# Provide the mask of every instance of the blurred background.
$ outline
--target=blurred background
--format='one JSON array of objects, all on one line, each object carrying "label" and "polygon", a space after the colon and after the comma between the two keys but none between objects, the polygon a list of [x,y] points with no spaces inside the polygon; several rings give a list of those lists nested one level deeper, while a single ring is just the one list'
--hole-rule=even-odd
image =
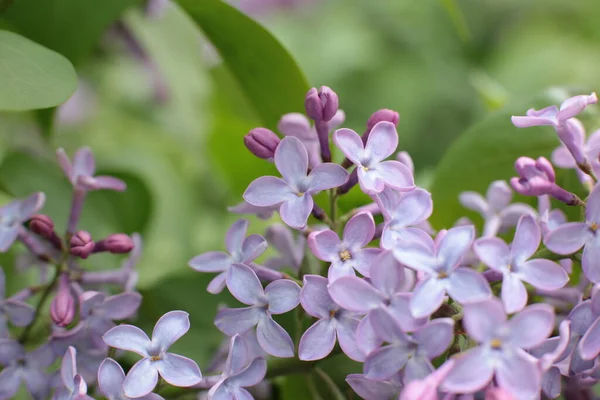
[{"label": "blurred background", "polygon": [[[124,193],[92,193],[80,226],[97,238],[112,232],[140,232],[145,240],[138,285],[145,299],[138,323],[147,330],[163,312],[179,308],[191,313],[192,332],[180,342],[177,349],[205,366],[223,338],[212,324],[217,305],[232,301],[228,296],[209,296],[204,289],[211,277],[194,272],[186,264],[191,257],[206,251],[224,249],[224,233],[237,216],[227,214],[227,207],[241,202],[241,193],[252,179],[273,169],[271,165],[250,155],[243,146],[242,135],[262,123],[227,67],[187,15],[175,5],[133,4],[123,12],[110,0],[105,5],[119,11],[114,20],[101,21],[91,36],[71,32],[73,48],[61,48],[60,35],[68,32],[57,23],[46,33],[35,24],[51,24],[68,0],[55,0],[41,5],[29,0],[16,0],[0,18],[4,29],[13,29],[65,55],[74,63],[79,79],[78,91],[58,111],[50,141],[39,127],[47,116],[44,112],[1,114],[0,124],[0,186],[4,201],[40,190],[47,193],[46,211],[62,230],[69,209],[70,189],[54,160],[54,149],[63,146],[70,155],[83,144],[93,148],[100,171],[126,180],[129,189]],[[455,139],[475,125],[516,103],[521,113],[531,106],[531,99],[556,88],[582,88],[582,92],[592,92],[600,79],[600,1],[590,0],[237,0],[232,4],[261,23],[289,50],[313,86],[328,85],[336,91],[347,117],[344,126],[362,132],[371,113],[382,107],[399,111],[400,148],[409,151],[415,162],[418,183],[428,188],[439,162]],[[97,256],[89,259],[90,268],[116,268],[115,259]],[[293,380],[279,386],[279,398],[294,399]],[[23,286],[24,275],[14,275],[9,282],[13,291]],[[267,223],[252,219],[251,232],[263,233]],[[68,17],[85,27],[89,12]],[[2,257],[3,266],[15,265],[14,253]],[[359,204],[359,197],[349,197],[345,207]],[[514,157],[507,155],[503,160],[510,171]],[[450,184],[463,184],[460,175]],[[27,14],[37,6],[43,11]],[[86,0],[87,8],[98,4]]]}]

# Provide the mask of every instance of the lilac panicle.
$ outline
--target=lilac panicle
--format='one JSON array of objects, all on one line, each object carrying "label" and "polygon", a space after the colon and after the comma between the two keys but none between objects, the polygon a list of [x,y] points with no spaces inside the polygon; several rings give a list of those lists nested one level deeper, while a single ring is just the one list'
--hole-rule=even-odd
[{"label": "lilac panicle", "polygon": [[52,400],[94,400],[89,396],[87,394],[87,385],[80,374],[77,371],[77,363],[76,358],[77,352],[74,347],[69,347],[66,352],[62,360],[60,374],[62,381],[63,387],[57,389]]},{"label": "lilac panicle", "polygon": [[414,179],[409,169],[403,164],[395,160],[383,161],[395,152],[398,144],[398,135],[394,124],[387,122],[381,122],[374,126],[365,145],[357,133],[349,129],[338,129],[333,136],[334,142],[351,161],[355,164],[361,189],[368,194],[374,194],[382,192],[386,186],[402,191],[411,191],[414,187]]},{"label": "lilac panicle", "polygon": [[[130,400],[132,398],[125,395],[123,386],[126,376],[121,366],[111,358],[106,358],[100,365],[98,372],[98,385],[100,392],[109,399]],[[154,393],[150,393],[141,397],[136,397],[136,399],[149,400],[163,400],[162,397]]]},{"label": "lilac panicle", "polygon": [[272,315],[285,313],[295,308],[299,303],[300,287],[293,281],[282,279],[270,283],[264,290],[256,274],[247,266],[243,264],[233,264],[229,269],[227,275],[227,287],[235,298],[250,307],[234,309],[228,308],[222,309],[217,313],[215,324],[222,332],[228,335],[243,334],[255,326],[259,344],[268,353],[274,356],[283,358],[293,357],[294,349],[292,340],[287,332],[273,320]]},{"label": "lilac panicle", "polygon": [[530,259],[538,249],[541,238],[541,230],[533,216],[525,215],[520,219],[515,232],[514,239],[510,247],[501,239],[494,237],[478,239],[474,245],[475,252],[481,261],[491,268],[502,273],[503,277],[501,298],[508,313],[514,313],[525,307],[528,297],[524,282],[528,283],[536,288],[549,291],[556,290],[562,287],[568,282],[569,278],[564,269],[557,263],[543,259]]},{"label": "lilac panicle", "polygon": [[566,255],[572,254],[578,251],[583,247],[582,264],[584,274],[591,281],[595,283],[600,282],[600,265],[598,261],[600,258],[600,237],[597,232],[600,225],[600,186],[596,186],[587,199],[585,210],[585,222],[571,222],[563,224],[552,230],[545,236],[544,243],[548,249],[557,254]]},{"label": "lilac panicle", "polygon": [[45,200],[45,194],[38,192],[22,200],[16,200],[0,208],[0,252],[6,252],[18,237],[20,226],[28,220],[43,207]]},{"label": "lilac panicle", "polygon": [[181,311],[171,311],[162,316],[157,322],[152,333],[152,340],[140,329],[131,325],[119,325],[106,332],[103,337],[106,344],[115,348],[134,352],[144,357],[132,367],[123,383],[123,391],[126,396],[136,398],[148,395],[157,384],[159,375],[168,383],[174,386],[189,387],[201,382],[202,376],[200,370],[195,362],[188,358],[168,352],[169,347],[188,331],[190,326],[188,313]]},{"label": "lilac panicle", "polygon": [[269,259],[264,262],[265,267],[276,270],[280,270],[284,267],[290,268],[297,273],[304,259],[306,243],[306,239],[304,235],[300,233],[295,239],[293,231],[286,226],[281,224],[272,224],[266,231],[265,235],[266,241],[278,251],[278,256]]},{"label": "lilac panicle", "polygon": [[189,264],[194,270],[202,272],[220,272],[209,284],[207,290],[212,294],[220,293],[224,288],[228,270],[233,263],[249,263],[261,255],[266,249],[268,245],[264,238],[259,235],[255,234],[246,237],[246,234],[249,222],[244,219],[240,219],[233,224],[227,232],[225,244],[228,252],[214,251],[207,252],[197,256],[190,260]]},{"label": "lilac panicle", "polygon": [[273,159],[275,151],[281,139],[272,131],[266,128],[254,128],[244,138],[244,143],[250,152],[261,159],[269,160]]},{"label": "lilac panicle", "polygon": [[107,176],[95,176],[96,168],[94,156],[89,148],[83,147],[76,152],[71,162],[63,149],[58,149],[57,154],[58,161],[65,175],[76,190],[80,190],[84,191],[106,189],[120,191],[126,190],[126,184],[119,179]]},{"label": "lilac panicle", "polygon": [[304,309],[309,315],[319,320],[305,331],[300,341],[299,348],[299,359],[306,361],[318,360],[326,357],[333,349],[337,339],[342,350],[348,357],[356,361],[364,361],[364,356],[356,343],[355,333],[359,322],[356,314],[343,309],[332,300],[327,291],[328,282],[326,278],[315,275],[305,275],[302,289],[300,293],[300,301]]},{"label": "lilac panicle", "polygon": [[373,260],[379,253],[381,249],[375,248],[365,248],[373,239],[375,232],[375,223],[373,217],[370,213],[359,213],[351,218],[345,226],[342,241],[334,231],[330,230],[325,230],[313,232],[309,235],[307,243],[313,254],[321,260],[331,263],[329,269],[328,276],[330,283],[343,276],[355,276],[355,269],[365,276],[369,276],[369,268]]},{"label": "lilac panicle", "polygon": [[63,273],[60,277],[59,280],[57,293],[51,304],[50,313],[52,321],[57,325],[61,327],[66,327],[73,321],[76,311],[76,303],[71,291],[68,275]]},{"label": "lilac panicle", "polygon": [[0,375],[0,398],[5,399],[11,399],[15,397],[22,383],[24,383],[27,391],[33,399],[47,399],[50,391],[50,377],[46,370],[55,360],[55,356],[50,346],[45,344],[32,351],[26,353],[21,344],[14,340],[10,339],[0,339],[0,348],[11,347],[12,356],[10,360],[2,360],[5,366]]},{"label": "lilac panicle", "polygon": [[415,317],[420,318],[431,315],[442,303],[447,292],[455,300],[461,304],[486,300],[491,296],[491,291],[488,283],[480,274],[470,268],[459,267],[461,260],[471,248],[475,233],[472,226],[453,227],[444,234],[439,233],[436,244],[430,237],[428,243],[399,241],[393,249],[394,256],[403,264],[424,274],[424,278],[419,282],[413,292],[410,304],[411,311]]},{"label": "lilac panicle", "polygon": [[469,336],[481,345],[468,350],[464,353],[456,356],[454,365],[442,384],[441,390],[453,393],[473,393],[484,388],[494,378],[499,387],[517,398],[533,398],[541,391],[542,375],[537,363],[537,359],[524,351],[535,347],[542,343],[552,332],[554,324],[554,312],[550,306],[543,304],[532,305],[515,315],[508,321],[501,302],[494,298],[486,301],[465,305],[463,324]]},{"label": "lilac panicle", "polygon": [[259,177],[250,184],[244,193],[243,198],[250,204],[261,207],[280,205],[279,211],[283,221],[292,228],[300,229],[306,226],[308,218],[312,212],[314,204],[312,195],[318,192],[340,186],[347,180],[348,174],[341,166],[330,163],[325,163],[315,167],[307,176],[308,166],[308,155],[306,149],[296,137],[286,137],[280,143],[275,153],[275,165],[284,178],[269,176]]},{"label": "lilac panicle", "polygon": [[6,298],[6,279],[4,271],[1,267],[0,270],[0,338],[4,338],[8,337],[8,332],[7,321],[9,321],[16,326],[24,327],[28,325],[33,321],[35,310],[29,305],[21,300],[10,298]]},{"label": "lilac panicle", "polygon": [[480,214],[484,220],[483,237],[492,237],[508,228],[515,226],[521,216],[527,214],[535,216],[537,212],[530,206],[523,203],[518,203],[510,204],[512,197],[512,191],[509,185],[504,181],[499,180],[491,183],[487,190],[485,198],[478,193],[470,191],[462,192],[458,198],[462,206]]}]

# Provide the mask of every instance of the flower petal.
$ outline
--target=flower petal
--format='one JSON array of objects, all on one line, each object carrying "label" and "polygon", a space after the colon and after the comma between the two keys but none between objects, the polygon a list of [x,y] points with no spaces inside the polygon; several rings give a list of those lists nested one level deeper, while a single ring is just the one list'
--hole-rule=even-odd
[{"label": "flower petal", "polygon": [[249,224],[249,221],[245,219],[240,219],[231,225],[226,234],[225,241],[226,247],[228,252],[233,255],[234,254],[241,253],[243,241],[246,236],[247,229]]},{"label": "flower petal", "polygon": [[428,377],[434,370],[433,365],[425,358],[421,356],[410,357],[407,362],[404,371],[404,382],[406,383],[419,380],[422,380]]},{"label": "flower petal", "polygon": [[364,247],[370,243],[375,233],[375,223],[372,214],[368,212],[361,212],[352,217],[346,224],[344,228],[343,239],[344,244],[351,249],[358,249]]},{"label": "flower petal", "polygon": [[249,307],[245,308],[239,308],[235,309],[231,308],[227,308],[219,310],[215,318],[215,324],[219,330],[227,335],[243,334],[256,325],[263,312],[256,307]]},{"label": "flower petal", "polygon": [[139,293],[133,292],[127,292],[119,294],[107,298],[101,306],[100,309],[105,317],[114,320],[123,320],[132,317],[138,309],[142,301],[142,297]]},{"label": "flower petal", "polygon": [[398,161],[390,160],[381,162],[376,168],[376,171],[382,181],[388,186],[400,191],[410,191],[415,188],[414,179],[410,169]]},{"label": "flower petal", "polygon": [[397,260],[404,265],[417,271],[425,272],[430,274],[434,274],[437,267],[437,260],[431,249],[420,242],[411,241],[411,242],[400,240],[393,247],[393,253]]},{"label": "flower petal", "polygon": [[150,346],[151,342],[147,335],[140,329],[131,325],[119,325],[111,329],[104,334],[103,338],[107,345],[120,349],[134,352],[144,357],[148,356],[147,350]]},{"label": "flower petal", "polygon": [[364,363],[365,355],[359,347],[358,348],[356,333],[358,327],[359,321],[356,317],[345,316],[345,317],[337,319],[336,333],[340,347],[345,354],[352,360]]},{"label": "flower petal", "polygon": [[427,357],[430,360],[442,354],[451,344],[454,338],[454,321],[450,318],[439,318],[430,322],[426,325],[418,329],[413,335],[414,340],[418,342],[420,349],[424,350]]},{"label": "flower petal", "polygon": [[292,136],[289,136],[282,139],[275,151],[274,158],[275,164],[278,170],[286,181],[293,185],[306,177],[308,166],[308,154],[306,149],[300,140]]},{"label": "flower petal", "polygon": [[171,353],[165,353],[161,360],[155,362],[155,366],[163,379],[168,383],[174,386],[183,387],[189,387],[201,382],[202,376],[199,367],[194,361],[186,357]]},{"label": "flower petal", "polygon": [[365,355],[370,354],[374,350],[382,345],[382,340],[378,336],[375,331],[370,321],[370,312],[360,321],[357,327],[355,335],[357,344],[359,348]]},{"label": "flower petal", "polygon": [[486,193],[486,199],[488,202],[489,206],[493,211],[498,212],[502,210],[509,205],[512,198],[513,194],[512,190],[506,181],[499,180],[491,183]]},{"label": "flower petal", "polygon": [[361,374],[351,374],[346,377],[346,381],[351,388],[362,398],[366,400],[394,400],[398,398],[400,388],[392,383],[385,381],[380,381],[367,378]]},{"label": "flower petal", "polygon": [[343,128],[345,129],[340,129],[334,132],[333,136],[333,140],[337,147],[340,148],[346,157],[351,160],[355,164],[360,165],[360,159],[364,153],[364,149],[363,144],[361,138],[357,133],[352,130]]},{"label": "flower petal", "polygon": [[308,177],[308,187],[307,191],[311,193],[319,192],[321,191],[338,187],[344,184],[348,179],[349,175],[347,171],[339,165],[331,163],[324,163],[315,167],[310,173]]},{"label": "flower petal", "polygon": [[124,394],[128,397],[135,398],[144,396],[150,393],[157,386],[159,374],[157,370],[149,358],[144,358],[136,363],[129,371],[123,384],[123,388]]},{"label": "flower petal", "polygon": [[375,332],[380,339],[388,343],[402,343],[407,344],[411,342],[411,339],[405,334],[400,326],[391,313],[381,308],[377,308],[370,312],[370,322]]},{"label": "flower petal", "polygon": [[388,345],[375,350],[366,357],[363,368],[364,373],[367,378],[379,380],[389,379],[405,366],[411,353],[405,345],[399,344]]},{"label": "flower petal", "polygon": [[438,260],[442,260],[443,264],[448,271],[459,263],[461,259],[470,248],[475,236],[474,226],[459,226],[448,230],[439,243],[437,252]]},{"label": "flower petal", "polygon": [[230,338],[227,358],[222,373],[228,376],[232,375],[242,370],[247,364],[249,360],[249,355],[248,346],[243,336],[237,334]]},{"label": "flower petal", "polygon": [[263,176],[252,181],[246,190],[243,195],[244,200],[253,206],[262,207],[266,207],[276,205],[293,198],[296,194],[287,182],[280,178],[269,176]]},{"label": "flower petal", "polygon": [[600,238],[594,236],[594,239],[590,241],[585,245],[584,250],[582,256],[582,263],[583,271],[585,275],[591,282],[596,283],[600,283],[600,265],[597,260],[600,260]]},{"label": "flower petal", "polygon": [[585,207],[586,219],[587,221],[592,222],[600,223],[600,190],[598,185],[592,191],[586,201],[586,209]]},{"label": "flower petal", "polygon": [[366,152],[376,161],[378,162],[388,157],[394,153],[398,145],[398,134],[395,125],[392,123],[387,121],[383,121],[376,124],[372,129],[368,137],[365,147]]},{"label": "flower petal", "polygon": [[125,379],[125,374],[120,364],[115,361],[111,358],[106,358],[101,364],[98,371],[98,385],[102,393],[109,398],[117,398],[121,395],[123,383]]},{"label": "flower petal", "polygon": [[383,295],[363,279],[356,277],[341,277],[329,285],[328,289],[331,297],[334,301],[342,307],[348,310],[358,312],[366,312],[379,306],[385,299]]},{"label": "flower petal", "polygon": [[328,280],[322,276],[314,275],[304,275],[303,280],[303,286],[300,293],[300,301],[304,310],[310,315],[316,318],[324,318],[329,317],[329,312],[338,308],[327,290]]},{"label": "flower petal", "polygon": [[383,251],[373,260],[370,274],[371,284],[381,292],[389,297],[398,292],[400,287],[402,287],[405,276],[404,272],[404,268],[396,259],[391,251]]},{"label": "flower petal", "polygon": [[311,232],[308,237],[307,244],[314,255],[321,260],[331,262],[340,259],[339,252],[341,248],[341,243],[337,234],[331,230],[322,230],[320,231]]},{"label": "flower petal", "polygon": [[278,123],[277,128],[281,133],[287,136],[292,136],[296,137],[300,139],[311,139],[311,129],[310,122],[304,114],[298,113],[289,113],[282,116]]},{"label": "flower petal", "polygon": [[35,309],[28,304],[18,300],[7,299],[2,303],[2,307],[8,318],[15,326],[23,327],[29,325],[34,318],[35,314]]},{"label": "flower petal", "polygon": [[495,237],[487,237],[478,239],[474,242],[473,249],[478,258],[486,265],[493,269],[498,270],[509,265],[510,261],[510,248],[502,239]]},{"label": "flower petal", "polygon": [[264,316],[259,319],[256,332],[258,341],[260,345],[267,353],[276,357],[285,358],[294,357],[294,345],[292,340],[288,333],[269,316]]},{"label": "flower petal", "polygon": [[459,201],[463,207],[475,211],[484,216],[489,212],[489,206],[485,198],[480,194],[476,192],[470,191],[466,191],[459,194]]},{"label": "flower petal", "polygon": [[511,260],[514,260],[515,264],[519,264],[530,258],[536,251],[541,240],[541,231],[539,226],[534,217],[527,215],[523,215],[520,219],[516,229],[513,241],[511,247]]},{"label": "flower petal", "polygon": [[535,360],[532,356],[519,349],[515,349],[515,351],[509,352],[504,352],[502,362],[497,367],[495,376],[499,387],[507,391],[517,398],[535,398],[539,393],[541,386],[541,373],[537,367]]},{"label": "flower petal", "polygon": [[385,183],[379,174],[378,171],[372,168],[368,169],[364,167],[357,167],[358,171],[357,173],[360,187],[363,192],[370,195],[374,195],[381,192],[385,189]]},{"label": "flower petal", "polygon": [[552,307],[546,304],[534,304],[526,308],[521,312],[514,316],[508,323],[510,330],[510,339],[511,343],[518,347],[525,349],[529,349],[541,344],[551,334],[554,327],[554,312]]},{"label": "flower petal", "polygon": [[15,241],[18,235],[18,228],[13,226],[9,227],[0,224],[0,252],[6,252]]},{"label": "flower petal", "polygon": [[494,370],[486,355],[484,348],[480,346],[469,350],[454,358],[455,363],[443,382],[440,388],[442,391],[454,393],[473,393],[484,388],[491,380],[494,373]]},{"label": "flower petal", "polygon": [[427,317],[437,310],[441,305],[444,299],[446,292],[445,285],[439,280],[435,278],[428,278],[418,283],[413,292],[413,294],[409,304],[411,312],[415,318],[420,318]]},{"label": "flower petal", "polygon": [[158,346],[161,351],[165,351],[189,330],[190,326],[189,315],[187,312],[177,310],[168,312],[161,317],[157,322],[153,330],[152,337],[152,344]]},{"label": "flower petal", "polygon": [[409,192],[404,193],[395,207],[389,210],[389,212],[391,219],[390,223],[393,228],[394,229],[416,225],[424,221],[430,217],[433,209],[433,203],[430,193],[420,188],[417,188]]},{"label": "flower petal", "polygon": [[255,272],[249,267],[243,264],[236,263],[231,266],[228,272],[227,279],[227,286],[232,295],[241,302],[248,305],[255,305],[260,302],[264,294],[262,285]]},{"label": "flower petal", "polygon": [[556,290],[563,287],[570,279],[564,269],[558,263],[543,259],[533,259],[535,260],[530,260],[519,266],[518,272],[520,275],[522,280],[539,289],[546,290]]},{"label": "flower petal", "polygon": [[15,367],[8,367],[3,369],[0,373],[0,398],[4,399],[8,399],[15,398],[21,382],[20,378],[19,369]]},{"label": "flower petal", "polygon": [[554,253],[565,255],[571,254],[579,250],[585,244],[587,239],[592,236],[586,223],[573,222],[575,223],[567,223],[558,227],[547,234],[544,239],[544,244]]},{"label": "flower petal", "polygon": [[459,267],[449,275],[447,289],[449,295],[456,301],[462,304],[473,302],[477,302],[485,300],[492,296],[492,292],[486,279],[479,273],[469,268],[463,267]]},{"label": "flower petal", "polygon": [[504,275],[502,283],[501,296],[506,312],[510,314],[517,312],[523,309],[527,303],[528,295],[525,287],[518,276],[512,272]]},{"label": "flower petal", "polygon": [[404,332],[412,332],[416,330],[427,322],[428,318],[414,318],[411,312],[409,306],[412,295],[411,293],[397,293],[391,297],[390,304],[386,309],[396,320]]},{"label": "flower petal", "polygon": [[323,359],[333,350],[336,342],[335,322],[327,317],[319,320],[305,331],[305,332],[301,338],[298,351],[300,360],[311,361]]},{"label": "flower petal", "polygon": [[265,295],[268,302],[268,311],[272,314],[281,314],[289,311],[295,308],[299,304],[300,300],[299,298],[301,289],[298,284],[290,280],[284,279],[279,279],[268,284],[265,290]]},{"label": "flower petal", "polygon": [[469,335],[478,342],[484,342],[490,339],[498,326],[502,326],[507,320],[503,305],[497,298],[493,298],[482,302],[470,304],[464,306],[464,316],[463,323]]},{"label": "flower petal", "polygon": [[371,266],[382,250],[378,248],[363,248],[363,249],[355,251],[352,259],[345,262],[344,264],[348,265],[352,268],[356,270],[366,277],[370,277],[370,270]]},{"label": "flower petal", "polygon": [[600,317],[594,321],[585,334],[579,343],[579,347],[578,348],[582,358],[585,360],[593,360],[600,352]]},{"label": "flower petal", "polygon": [[229,378],[230,382],[235,386],[242,387],[247,387],[254,386],[262,382],[266,374],[267,369],[267,365],[266,361],[262,358],[256,358],[244,369],[238,373],[234,375]]},{"label": "flower petal", "polygon": [[280,210],[280,215],[284,223],[293,228],[300,229],[305,227],[308,219],[314,207],[314,203],[310,194],[306,193],[298,196],[296,195],[282,204]]},{"label": "flower petal", "polygon": [[226,271],[222,272],[214,277],[209,283],[207,287],[207,291],[212,294],[217,294],[222,292],[226,285],[226,278],[228,274],[226,269]]}]

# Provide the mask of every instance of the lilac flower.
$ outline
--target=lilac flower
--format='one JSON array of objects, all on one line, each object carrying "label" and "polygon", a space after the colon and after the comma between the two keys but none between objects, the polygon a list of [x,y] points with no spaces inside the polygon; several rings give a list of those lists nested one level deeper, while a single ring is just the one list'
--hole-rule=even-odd
[{"label": "lilac flower", "polygon": [[254,206],[245,201],[243,201],[232,207],[228,207],[228,211],[237,214],[248,214],[255,215],[259,218],[265,220],[270,219],[274,213],[279,209],[279,205],[260,207]]},{"label": "lilac flower", "polygon": [[227,286],[229,290],[236,299],[250,307],[235,309],[223,309],[218,312],[215,321],[216,326],[224,333],[228,335],[242,334],[256,325],[258,342],[267,353],[277,357],[293,357],[293,343],[288,333],[272,319],[271,315],[282,314],[295,308],[299,302],[300,287],[293,281],[281,279],[270,283],[264,290],[256,274],[247,266],[243,264],[233,264],[228,272],[227,281]]},{"label": "lilac flower", "polygon": [[545,236],[544,243],[548,249],[555,253],[563,255],[573,254],[583,247],[582,263],[583,271],[588,279],[595,283],[600,282],[600,264],[597,262],[600,257],[600,237],[597,232],[600,222],[600,186],[597,186],[591,193],[587,199],[585,211],[585,222],[573,222],[564,224],[553,230]]},{"label": "lilac flower", "polygon": [[230,400],[234,399],[245,400],[254,400],[253,396],[244,388],[259,384],[264,379],[267,369],[267,365],[265,360],[261,358],[250,359],[247,347],[243,338],[239,335],[235,335],[231,338],[229,352],[225,367],[220,379],[211,389],[208,394],[208,400]]},{"label": "lilac flower", "polygon": [[10,339],[0,339],[0,347],[4,349],[8,347],[11,348],[2,352],[11,357],[3,357],[2,363],[6,365],[0,374],[0,398],[5,399],[15,398],[17,392],[22,383],[24,383],[29,394],[36,400],[42,400],[47,398],[50,390],[50,377],[45,370],[54,362],[55,357],[51,347],[46,344],[26,354],[21,344],[14,340]]},{"label": "lilac flower", "polygon": [[265,261],[264,266],[271,269],[280,270],[284,267],[288,267],[297,273],[304,259],[306,239],[303,233],[298,234],[295,240],[293,231],[284,225],[280,224],[272,224],[267,230],[265,234],[267,242],[273,246],[278,251],[279,255],[271,258]]},{"label": "lilac flower", "polygon": [[404,368],[404,383],[427,377],[434,369],[430,361],[441,354],[449,347],[453,340],[454,321],[449,318],[436,319],[418,329],[410,336],[405,333],[397,322],[392,314],[382,309],[376,309],[371,312],[371,322],[376,333],[387,345],[375,350],[368,355],[364,364],[364,372],[366,377],[373,379],[387,379]]},{"label": "lilac flower", "polygon": [[87,394],[87,386],[81,375],[77,373],[76,351],[74,347],[69,347],[62,360],[60,374],[64,387],[57,389],[52,400],[94,400],[89,396]]},{"label": "lilac flower", "polygon": [[19,233],[21,225],[28,220],[42,208],[45,202],[45,194],[38,192],[22,200],[16,200],[0,208],[0,252],[6,252],[15,241]]},{"label": "lilac flower", "polygon": [[585,328],[585,333],[578,344],[577,348],[583,360],[594,360],[600,352],[600,342],[599,338],[600,328],[600,289],[597,285],[592,292],[591,300],[580,304],[580,308],[584,303],[588,305],[584,309],[573,309],[570,318],[573,322],[573,328],[578,334]]},{"label": "lilac flower", "polygon": [[331,163],[326,163],[316,166],[307,176],[308,166],[308,154],[300,140],[294,137],[286,137],[280,143],[275,152],[275,164],[283,179],[272,176],[259,177],[250,184],[243,196],[248,203],[260,207],[280,205],[279,211],[282,219],[290,227],[299,229],[305,227],[314,205],[312,194],[340,186],[348,180],[348,173],[341,166]]},{"label": "lilac flower", "polygon": [[[399,400],[438,400],[438,389],[441,384],[455,364],[453,359],[449,359],[436,370],[423,379],[418,380],[414,380],[408,383],[402,392]],[[461,396],[460,400],[467,400],[468,396]],[[504,399],[507,400],[513,400],[511,399]],[[486,400],[489,400],[486,396]]]},{"label": "lilac flower", "polygon": [[103,338],[108,345],[115,348],[132,351],[144,357],[134,365],[129,372],[123,384],[123,389],[126,396],[135,398],[144,396],[150,393],[158,382],[159,374],[165,381],[174,386],[189,387],[198,383],[203,378],[196,363],[192,360],[182,356],[167,352],[170,346],[188,331],[190,326],[188,313],[181,311],[171,311],[162,316],[155,325],[151,341],[141,329],[131,325],[120,325],[113,328],[104,334]]},{"label": "lilac flower", "polygon": [[268,245],[262,236],[255,234],[246,237],[246,234],[249,222],[244,219],[240,219],[233,224],[228,231],[226,237],[225,242],[228,253],[219,251],[210,251],[197,256],[190,260],[189,265],[197,271],[204,272],[220,272],[209,284],[207,290],[212,294],[220,293],[224,288],[228,270],[233,263],[249,263],[261,255],[266,249]]},{"label": "lilac flower", "polygon": [[[128,400],[132,398],[125,395],[123,387],[123,384],[126,378],[125,374],[121,366],[117,362],[110,358],[106,358],[99,367],[98,372],[98,385],[101,392],[110,400]],[[145,400],[163,400],[162,396],[152,393],[146,395],[141,397],[136,397],[136,399]]]},{"label": "lilac flower", "polygon": [[573,350],[570,345],[571,340],[570,321],[565,319],[559,326],[559,336],[546,339],[538,346],[530,350],[531,354],[538,359],[538,365],[543,374],[542,379],[542,390],[547,397],[551,398],[555,398],[559,396],[561,391],[561,370],[563,370],[568,377],[569,360]]},{"label": "lilac flower", "polygon": [[428,239],[428,235],[416,226],[423,224],[431,215],[433,209],[433,205],[430,193],[422,189],[417,188],[407,193],[401,194],[390,188],[386,188],[381,193],[376,196],[376,200],[380,207],[385,219],[385,225],[382,233],[381,246],[386,249],[392,249],[398,240],[419,241],[425,236],[425,243]]},{"label": "lilac flower", "polygon": [[351,374],[346,377],[346,381],[351,388],[362,398],[366,400],[397,400],[401,392],[403,387],[400,376],[398,375],[389,380],[376,380],[368,378],[362,374]]},{"label": "lilac flower", "polygon": [[365,276],[369,276],[369,268],[374,258],[380,253],[380,249],[376,248],[363,248],[371,242],[375,233],[375,224],[373,217],[370,213],[359,213],[350,219],[344,227],[343,239],[341,241],[336,233],[331,230],[325,230],[313,232],[308,237],[308,246],[316,257],[320,259],[331,263],[329,269],[328,278],[331,283],[342,276],[355,276],[355,269]]},{"label": "lilac flower", "polygon": [[318,321],[305,331],[300,341],[299,348],[299,359],[307,361],[319,360],[326,357],[333,350],[337,338],[343,351],[352,359],[356,361],[364,361],[364,356],[357,346],[356,342],[355,333],[359,320],[355,314],[340,307],[333,301],[327,291],[328,279],[315,275],[304,275],[304,284],[300,293],[300,299],[302,306],[307,313],[313,317],[318,318]]},{"label": "lilac flower", "polygon": [[58,149],[57,153],[58,161],[64,173],[74,187],[78,188],[85,191],[106,189],[120,191],[126,190],[126,184],[119,179],[108,176],[94,176],[96,169],[95,160],[91,150],[87,147],[83,147],[76,151],[71,164],[71,162],[63,149]]},{"label": "lilac flower", "polygon": [[480,214],[484,220],[483,237],[493,237],[499,232],[516,225],[520,217],[525,214],[536,215],[535,210],[527,204],[521,203],[510,204],[513,195],[511,189],[505,181],[498,180],[491,183],[487,190],[485,198],[478,193],[470,191],[462,192],[459,197],[460,203],[466,208],[474,211]]},{"label": "lilac flower", "polygon": [[[590,161],[591,165],[596,172],[600,169],[600,163],[599,159],[600,151],[600,130],[596,130],[590,135],[586,142],[585,129],[582,123],[573,117],[572,124],[573,139],[578,148],[582,149],[584,156]],[[560,168],[575,169],[581,182],[593,184],[591,177],[580,170],[575,160],[567,147],[562,144],[552,152],[551,159],[554,165]]]},{"label": "lilac flower", "polygon": [[454,358],[455,364],[440,389],[453,393],[473,393],[484,388],[494,377],[497,385],[517,398],[527,399],[536,397],[541,388],[541,372],[537,364],[537,360],[523,350],[536,347],[553,332],[554,314],[550,306],[543,304],[529,306],[508,321],[501,302],[494,298],[483,302],[465,305],[464,312],[463,325],[471,338],[480,343],[478,347],[473,348]]},{"label": "lilac flower", "polygon": [[30,305],[17,299],[5,298],[6,280],[4,271],[0,266],[0,339],[8,336],[7,320],[17,326],[23,327],[29,325],[32,321],[34,317],[35,311]]},{"label": "lilac flower", "polygon": [[426,275],[415,287],[410,303],[410,309],[413,315],[418,318],[425,317],[432,314],[442,303],[447,292],[458,303],[465,303],[481,301],[491,297],[491,291],[487,281],[479,274],[470,268],[459,267],[461,260],[470,249],[475,235],[473,226],[462,226],[452,228],[444,234],[438,234],[437,244],[430,239],[428,245],[418,242],[399,241],[393,251],[396,258],[403,264]]},{"label": "lilac flower", "polygon": [[381,193],[386,185],[402,192],[414,189],[414,181],[409,169],[399,161],[391,160],[383,161],[395,152],[398,144],[398,135],[394,124],[384,121],[375,125],[371,131],[367,141],[364,145],[360,136],[355,132],[349,129],[341,129],[335,132],[333,136],[334,142],[342,151],[357,167],[359,183],[363,192],[370,194]]},{"label": "lilac flower", "polygon": [[541,238],[541,230],[534,218],[529,215],[523,215],[518,223],[513,241],[510,247],[500,238],[482,238],[477,240],[474,245],[474,250],[482,262],[494,270],[501,272],[503,276],[501,297],[507,313],[513,313],[519,311],[526,305],[528,296],[523,280],[536,288],[544,290],[555,290],[564,286],[568,282],[569,277],[561,266],[554,262],[544,259],[530,259],[538,249]]}]

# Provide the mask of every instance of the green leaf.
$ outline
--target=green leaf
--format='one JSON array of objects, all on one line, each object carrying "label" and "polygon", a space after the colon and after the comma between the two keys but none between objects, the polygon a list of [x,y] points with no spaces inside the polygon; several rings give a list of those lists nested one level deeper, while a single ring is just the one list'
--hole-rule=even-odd
[{"label": "green leaf", "polygon": [[186,10],[217,49],[227,66],[233,74],[265,126],[274,129],[279,118],[285,113],[302,111],[304,98],[309,87],[305,77],[290,54],[286,50],[270,33],[254,20],[233,7],[219,0],[176,0]]},{"label": "green leaf", "polygon": [[0,93],[0,111],[20,111],[47,108],[55,106],[64,102],[73,94],[77,87],[77,76],[73,67],[68,60],[61,55],[17,34],[7,31],[0,31],[0,85],[2,89]]},{"label": "green leaf", "polygon": [[3,19],[13,25],[18,32],[31,39],[64,55],[76,65],[82,62],[90,53],[93,47],[111,24],[129,7],[140,3],[140,0],[104,0],[100,1],[92,0],[49,0],[45,1],[31,0],[19,0],[14,2],[3,15]]}]

